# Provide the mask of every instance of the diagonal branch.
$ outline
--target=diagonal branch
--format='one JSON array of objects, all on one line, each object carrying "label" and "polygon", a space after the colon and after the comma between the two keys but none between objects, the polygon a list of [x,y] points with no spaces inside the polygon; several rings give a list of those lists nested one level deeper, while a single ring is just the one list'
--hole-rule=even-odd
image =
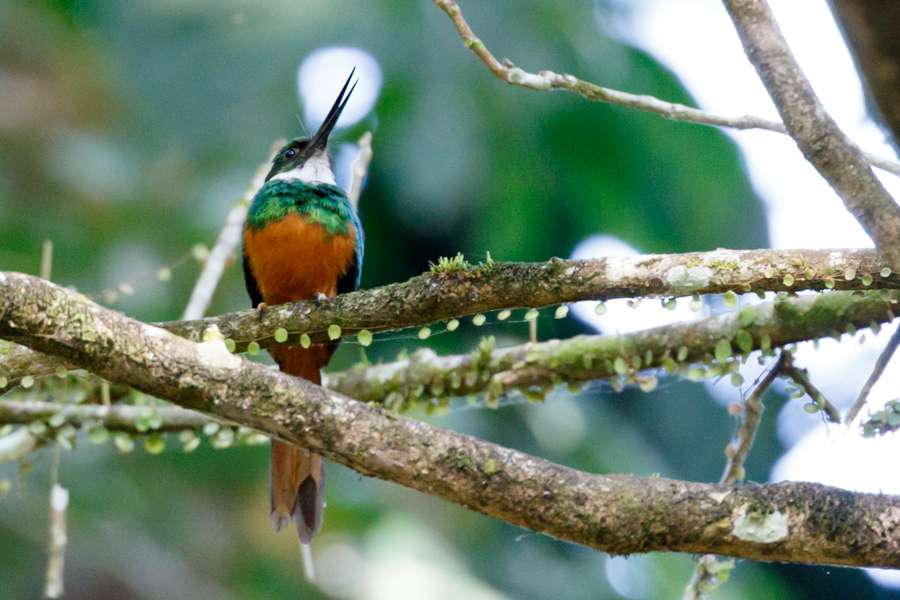
[{"label": "diagonal branch", "polygon": [[[579,94],[590,100],[631,107],[659,114],[672,120],[737,129],[760,129],[785,134],[789,133],[783,123],[750,115],[731,117],[718,115],[680,104],[668,102],[648,95],[638,95],[602,87],[567,74],[560,74],[547,70],[536,73],[527,72],[515,66],[508,60],[498,61],[475,34],[465,20],[457,3],[450,0],[432,0],[450,17],[465,45],[480,58],[496,77],[511,84],[534,90],[564,89]],[[866,158],[872,165],[896,175],[900,176],[900,164],[871,153],[865,153]]]},{"label": "diagonal branch", "polygon": [[850,425],[854,420],[865,405],[870,391],[881,377],[891,360],[898,347],[900,347],[900,327],[898,327],[892,335],[888,343],[878,358],[871,374],[865,383],[853,405],[850,407],[844,420],[845,425]]},{"label": "diagonal branch", "polygon": [[352,169],[352,178],[350,187],[347,194],[348,199],[355,210],[358,208],[363,186],[365,182],[369,166],[373,157],[373,151],[371,143],[373,135],[370,131],[366,131],[359,139],[357,143],[360,153],[358,158],[354,163]]},{"label": "diagonal branch", "polygon": [[[742,407],[743,421],[737,432],[737,439],[729,443],[726,449],[727,463],[720,480],[721,484],[731,484],[746,477],[744,465],[755,439],[764,409],[762,397],[778,375],[785,362],[788,353],[783,350],[778,359],[769,371],[757,384],[755,389],[745,400]],[[734,558],[719,562],[714,554],[707,554],[700,558],[681,600],[698,600],[706,597],[716,590],[723,581],[727,580],[728,572],[735,567]],[[725,578],[721,577],[724,572]]]},{"label": "diagonal branch", "polygon": [[172,401],[181,406],[240,423],[296,445],[314,450],[363,474],[395,482],[523,527],[616,554],[661,550],[726,554],[756,559],[890,567],[900,567],[900,497],[885,495],[859,494],[812,484],[784,483],[772,485],[725,486],[621,475],[593,475],[558,465],[516,451],[391,413],[229,354],[220,339],[196,344],[92,303],[75,292],[24,274],[0,274],[0,336],[63,358],[108,379]]},{"label": "diagonal branch", "polygon": [[833,423],[841,423],[840,413],[837,408],[829,401],[825,397],[812,383],[808,375],[806,369],[799,368],[794,364],[792,356],[788,356],[782,368],[783,373],[790,378],[809,396],[812,401],[804,407],[808,412],[813,413],[823,411],[827,420]]},{"label": "diagonal branch", "polygon": [[737,446],[728,445],[731,451],[724,471],[720,480],[725,485],[745,478],[745,471],[744,464],[754,442],[764,409],[762,397],[782,370],[789,355],[786,351],[782,351],[777,361],[759,383],[744,403],[744,416],[743,423],[738,431]]},{"label": "diagonal branch", "polygon": [[284,144],[286,140],[280,139],[271,146],[267,160],[259,166],[249,186],[241,198],[232,206],[227,215],[225,225],[219,235],[215,245],[204,263],[201,274],[196,283],[184,312],[183,320],[203,318],[228,261],[233,257],[235,250],[241,241],[242,228],[250,203],[258,190],[265,182],[265,177],[272,160],[280,147]]},{"label": "diagonal branch", "polygon": [[900,208],[871,170],[867,159],[853,141],[843,133],[824,108],[793,56],[765,0],[722,0],[734,23],[748,59],[753,65],[775,104],[789,133],[807,159],[828,182],[869,235],[888,264],[895,269],[900,269]]}]

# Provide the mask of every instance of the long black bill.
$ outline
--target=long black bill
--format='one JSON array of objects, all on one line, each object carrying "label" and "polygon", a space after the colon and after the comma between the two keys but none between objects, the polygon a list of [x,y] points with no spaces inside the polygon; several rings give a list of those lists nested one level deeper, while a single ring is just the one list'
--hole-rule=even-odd
[{"label": "long black bill", "polygon": [[314,151],[317,150],[325,149],[330,134],[345,107],[350,96],[355,88],[358,81],[347,91],[355,71],[354,67],[320,128],[310,142],[309,149]]}]

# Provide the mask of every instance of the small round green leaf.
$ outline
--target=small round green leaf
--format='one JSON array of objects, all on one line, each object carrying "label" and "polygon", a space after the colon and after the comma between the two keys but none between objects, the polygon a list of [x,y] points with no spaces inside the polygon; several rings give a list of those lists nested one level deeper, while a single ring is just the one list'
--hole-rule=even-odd
[{"label": "small round green leaf", "polygon": [[733,291],[729,290],[723,294],[723,302],[728,309],[733,309],[737,306],[738,300],[737,294]]}]

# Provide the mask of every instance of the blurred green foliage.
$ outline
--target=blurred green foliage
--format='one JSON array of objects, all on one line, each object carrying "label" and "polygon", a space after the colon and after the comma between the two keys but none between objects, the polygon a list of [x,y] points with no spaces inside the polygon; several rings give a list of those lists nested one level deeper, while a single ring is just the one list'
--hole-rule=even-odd
[{"label": "blurred green foliage", "polygon": [[[187,1],[9,0],[0,5],[0,269],[37,273],[43,239],[55,242],[53,279],[105,302],[122,282],[135,288],[133,297],[120,292],[112,306],[142,320],[178,319],[201,267],[189,255],[195,243],[213,244],[229,206],[239,198],[274,139],[298,135],[296,70],[303,57],[321,46],[352,45],[372,53],[384,70],[384,86],[373,115],[343,135],[352,142],[366,128],[373,129],[375,156],[360,206],[367,237],[363,288],[402,280],[461,250],[469,260],[539,260],[568,255],[577,243],[593,233],[609,233],[648,253],[767,246],[763,209],[744,176],[737,151],[724,135],[711,128],[675,123],[644,112],[593,103],[567,93],[539,93],[504,85],[464,48],[446,16],[426,0]],[[180,453],[174,436],[162,456],[118,455],[111,444],[98,448],[86,443],[62,457],[60,480],[72,492],[66,572],[67,598],[315,598],[324,594],[303,581],[295,536],[274,534],[269,528],[266,447]],[[326,526],[315,547],[323,565],[341,563],[346,580],[326,588],[334,596],[358,598],[615,598],[603,554],[522,531],[446,503],[330,465]],[[699,385],[665,381],[655,393],[615,392],[595,384],[576,397],[560,392],[543,405],[512,404],[496,411],[461,405],[445,416],[420,417],[588,471],[651,474],[707,481],[718,479],[732,422]],[[489,48],[528,70],[553,69],[616,88],[692,104],[676,78],[647,56],[605,36],[589,2],[503,1],[463,4],[467,19]],[[48,450],[35,454],[32,474],[0,469],[17,484],[0,502],[0,597],[37,597],[44,578]],[[721,598],[798,598],[806,596],[810,570],[739,563]],[[660,555],[637,563],[644,598],[677,598],[693,567],[688,556]],[[461,328],[426,342],[440,352],[465,352],[485,333],[511,344],[527,338],[527,326],[515,317],[508,324]],[[779,452],[770,409],[747,468],[751,479],[764,479]],[[238,265],[229,266],[209,313],[248,308]],[[423,343],[396,333],[366,349],[369,360],[386,360]],[[585,331],[578,322],[541,317],[540,337],[566,336]],[[360,359],[361,346],[345,342],[332,364],[338,369]],[[858,593],[869,589],[865,579],[848,575]],[[172,280],[158,282],[155,273],[171,265]]]}]

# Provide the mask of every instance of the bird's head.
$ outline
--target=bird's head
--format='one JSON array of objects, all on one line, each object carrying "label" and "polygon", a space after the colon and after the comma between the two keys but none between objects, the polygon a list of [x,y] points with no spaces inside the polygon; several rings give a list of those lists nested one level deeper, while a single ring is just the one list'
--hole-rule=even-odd
[{"label": "bird's head", "polygon": [[266,181],[273,179],[296,179],[309,183],[320,183],[335,184],[327,149],[328,138],[356,85],[347,90],[356,69],[353,69],[318,131],[312,138],[296,138],[284,146],[275,157],[271,169],[266,177]]}]

